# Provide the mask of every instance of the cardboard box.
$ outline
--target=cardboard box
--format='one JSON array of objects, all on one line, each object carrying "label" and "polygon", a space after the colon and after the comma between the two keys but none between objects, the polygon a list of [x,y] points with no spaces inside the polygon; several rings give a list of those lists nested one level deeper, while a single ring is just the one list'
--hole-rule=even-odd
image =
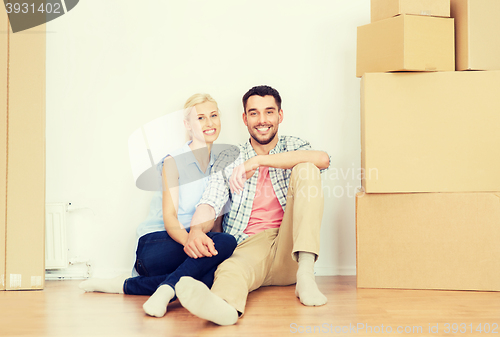
[{"label": "cardboard box", "polygon": [[496,0],[451,0],[451,16],[455,18],[456,36],[456,70],[500,70],[500,28],[500,1]]},{"label": "cardboard box", "polygon": [[0,161],[2,196],[0,202],[3,229],[2,245],[5,256],[5,290],[43,289],[45,272],[44,268],[45,216],[45,24],[26,31],[15,33],[5,26],[5,17],[0,16],[0,24],[5,29],[4,34],[0,34],[0,43],[8,42],[8,48],[1,48],[4,54],[0,59],[2,63],[7,56],[9,61],[8,69],[0,71],[1,76],[7,75],[0,96],[2,126],[1,136],[2,155]]},{"label": "cardboard box", "polygon": [[500,71],[487,72],[450,72],[389,74],[379,73],[366,73],[361,82],[361,108],[362,182],[365,192],[370,193],[431,192],[487,192],[500,191],[500,98],[499,94],[500,82]]},{"label": "cardboard box", "polygon": [[418,193],[414,194],[358,194],[356,200],[357,275],[357,287],[362,288],[440,289],[464,290],[500,291],[500,203],[500,193]]},{"label": "cardboard box", "polygon": [[379,21],[366,25],[357,28],[357,65],[356,76],[360,77],[367,72],[416,71],[455,71],[454,26],[453,19],[410,15],[401,15],[396,17]]},{"label": "cardboard box", "polygon": [[450,0],[371,0],[371,22],[373,22],[392,17],[403,14],[422,15],[440,17],[450,17]]}]

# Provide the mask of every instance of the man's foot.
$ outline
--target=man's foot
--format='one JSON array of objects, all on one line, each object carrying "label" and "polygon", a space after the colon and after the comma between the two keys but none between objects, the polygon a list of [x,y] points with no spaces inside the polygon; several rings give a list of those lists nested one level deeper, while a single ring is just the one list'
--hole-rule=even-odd
[{"label": "man's foot", "polygon": [[162,317],[166,314],[167,306],[171,299],[175,296],[175,292],[173,288],[169,285],[161,285],[149,299],[143,304],[143,308],[146,313],[150,316],[158,317]]},{"label": "man's foot", "polygon": [[210,291],[210,290],[205,284],[190,277],[182,277],[176,285],[175,287],[175,291],[179,300],[184,307],[193,314],[203,319],[205,319],[219,325],[232,325],[236,323],[238,318],[238,311],[225,301]]},{"label": "man's foot", "polygon": [[299,267],[297,273],[297,280],[295,294],[300,299],[301,303],[307,306],[320,306],[327,303],[327,299],[319,290],[315,281],[314,270],[315,254],[306,252],[299,252]]},{"label": "man's foot", "polygon": [[131,276],[125,275],[121,275],[119,276],[112,279],[101,279],[95,278],[84,281],[79,284],[79,288],[84,290],[87,292],[98,292],[124,294],[123,288],[125,280]]}]

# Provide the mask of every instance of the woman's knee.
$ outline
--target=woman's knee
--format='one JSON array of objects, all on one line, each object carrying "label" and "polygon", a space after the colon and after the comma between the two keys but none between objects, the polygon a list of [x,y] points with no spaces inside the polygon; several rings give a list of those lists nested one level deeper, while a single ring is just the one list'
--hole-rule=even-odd
[{"label": "woman's knee", "polygon": [[225,233],[211,233],[211,235],[210,236],[216,246],[218,245],[222,245],[235,248],[237,244],[235,237],[229,234]]},{"label": "woman's knee", "polygon": [[236,247],[237,246],[237,242],[235,238],[231,235],[226,233],[219,233],[221,234],[213,238],[216,250],[220,253],[223,252],[227,255],[230,256]]}]

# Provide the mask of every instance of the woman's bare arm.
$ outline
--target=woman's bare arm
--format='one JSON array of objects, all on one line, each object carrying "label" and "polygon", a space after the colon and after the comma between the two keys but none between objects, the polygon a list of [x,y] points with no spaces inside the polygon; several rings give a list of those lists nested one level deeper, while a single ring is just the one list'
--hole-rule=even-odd
[{"label": "woman's bare arm", "polygon": [[163,190],[162,193],[162,203],[163,217],[165,228],[170,237],[184,246],[188,237],[188,233],[184,227],[179,221],[177,216],[179,199],[179,190],[178,181],[179,175],[175,161],[172,157],[168,156],[164,161],[162,173]]}]

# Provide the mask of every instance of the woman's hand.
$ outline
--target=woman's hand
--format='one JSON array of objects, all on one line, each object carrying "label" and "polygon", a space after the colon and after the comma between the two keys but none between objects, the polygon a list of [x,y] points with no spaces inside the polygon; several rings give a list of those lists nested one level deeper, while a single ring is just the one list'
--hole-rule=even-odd
[{"label": "woman's hand", "polygon": [[184,246],[184,252],[190,257],[195,259],[205,257],[211,257],[218,254],[216,250],[212,239],[205,234],[202,230],[191,227],[188,238]]}]

